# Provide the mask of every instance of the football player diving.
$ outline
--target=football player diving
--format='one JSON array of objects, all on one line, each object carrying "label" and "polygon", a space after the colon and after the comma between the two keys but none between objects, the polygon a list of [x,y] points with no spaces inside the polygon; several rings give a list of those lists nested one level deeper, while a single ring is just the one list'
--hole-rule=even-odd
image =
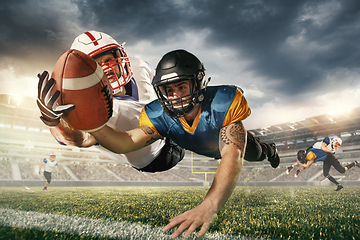
[{"label": "football player diving", "polygon": [[189,236],[198,227],[202,227],[198,235],[202,237],[216,218],[217,213],[229,198],[237,183],[243,163],[243,159],[250,161],[262,161],[267,158],[273,168],[277,167],[280,161],[275,144],[262,143],[250,133],[246,131],[242,121],[250,115],[251,111],[241,89],[235,86],[224,85],[207,87],[208,81],[205,77],[205,68],[196,56],[184,50],[176,50],[165,54],[157,65],[154,86],[158,99],[146,104],[142,111],[139,119],[140,127],[125,131],[112,127],[110,118],[110,123],[95,131],[90,131],[92,136],[101,146],[117,154],[127,154],[149,146],[161,139],[170,139],[181,147],[202,155],[221,160],[216,172],[212,185],[202,203],[198,206],[170,220],[169,224],[163,228],[164,232],[179,225],[179,228],[171,235],[174,239],[187,229],[185,237]]},{"label": "football player diving", "polygon": [[199,154],[213,158],[221,159],[214,178],[212,185],[202,203],[196,207],[170,220],[169,224],[163,228],[163,232],[178,226],[177,230],[171,235],[174,239],[187,229],[184,237],[189,236],[198,227],[202,228],[197,236],[201,236],[206,232],[229,197],[237,184],[244,159],[248,161],[262,161],[267,158],[275,169],[280,161],[275,144],[260,143],[252,134],[246,131],[242,121],[250,115],[251,111],[241,89],[235,86],[226,85],[216,86],[207,86],[208,81],[205,77],[205,70],[203,65],[196,56],[184,50],[177,50],[166,53],[157,65],[154,86],[158,99],[146,105],[142,111],[139,121],[141,127],[127,131],[120,131],[106,126],[90,134],[104,147],[114,152],[123,153],[136,150],[151,144],[159,139],[169,138],[184,148]]},{"label": "football player diving", "polygon": [[[135,57],[128,57],[124,47],[125,42],[121,45],[108,34],[96,31],[88,31],[77,36],[73,42],[70,48],[83,52],[91,57],[101,66],[111,85],[113,92],[113,115],[107,123],[110,127],[124,131],[139,127],[139,118],[142,108],[148,103],[156,99],[156,95],[152,85],[154,77],[155,71],[148,63]],[[174,166],[183,159],[186,152],[168,138],[159,141],[136,151],[120,154],[112,152],[98,144],[94,137],[89,134],[70,127],[61,117],[64,112],[72,110],[75,106],[71,105],[58,107],[58,109],[53,109],[52,102],[57,101],[57,99],[50,101],[46,100],[56,82],[48,78],[48,74],[45,70],[42,75],[39,76],[38,105],[42,114],[41,119],[50,129],[51,133],[60,144],[69,145],[80,147],[96,146],[103,154],[111,159],[120,163],[128,162],[131,166],[138,170],[148,172],[156,172],[168,170]]]}]

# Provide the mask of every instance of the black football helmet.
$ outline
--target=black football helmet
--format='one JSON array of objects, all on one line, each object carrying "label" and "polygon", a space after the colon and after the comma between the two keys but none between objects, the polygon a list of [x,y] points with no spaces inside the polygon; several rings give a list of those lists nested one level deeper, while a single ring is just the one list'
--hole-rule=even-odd
[{"label": "black football helmet", "polygon": [[[197,106],[201,104],[205,97],[206,86],[210,78],[205,82],[205,68],[198,58],[192,54],[184,50],[176,50],[165,54],[156,67],[156,71],[155,80],[153,85],[159,100],[164,110],[170,117],[175,118],[181,117],[186,115],[196,108]],[[176,83],[185,80],[189,80],[190,93],[191,94],[174,99],[168,100],[167,94],[165,90],[165,85]]]},{"label": "black football helmet", "polygon": [[306,152],[303,150],[299,150],[297,154],[297,159],[303,164],[305,164],[307,162],[306,157]]}]

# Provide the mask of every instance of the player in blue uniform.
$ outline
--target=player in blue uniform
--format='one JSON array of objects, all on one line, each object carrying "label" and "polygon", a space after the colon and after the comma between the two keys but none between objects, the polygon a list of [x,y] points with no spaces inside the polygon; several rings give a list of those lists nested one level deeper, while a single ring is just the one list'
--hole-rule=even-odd
[{"label": "player in blue uniform", "polygon": [[306,150],[307,151],[300,150],[298,154],[298,161],[287,169],[286,173],[288,174],[295,166],[300,165],[303,167],[296,172],[295,177],[297,177],[300,172],[310,167],[314,163],[323,161],[323,175],[327,178],[333,183],[337,185],[337,189],[334,191],[339,191],[343,189],[343,186],[334,179],[329,173],[331,166],[333,166],[339,173],[344,173],[354,166],[360,167],[360,164],[356,161],[349,164],[344,167],[341,166],[340,162],[334,157],[335,151],[339,149],[342,143],[341,138],[335,137],[331,139],[329,137],[325,137],[322,142],[317,142],[311,147]]},{"label": "player in blue uniform", "polygon": [[139,121],[142,127],[124,132],[106,126],[97,131],[91,133],[100,144],[111,151],[122,153],[135,150],[148,145],[161,138],[167,137],[183,147],[196,153],[215,158],[221,158],[211,187],[203,201],[200,205],[170,220],[169,224],[163,228],[164,232],[178,225],[179,227],[171,236],[175,238],[188,228],[184,236],[188,236],[198,227],[202,227],[198,235],[202,236],[207,230],[215,219],[217,213],[222,207],[230,196],[238,181],[244,158],[250,161],[262,161],[267,157],[273,167],[277,167],[280,160],[274,144],[261,143],[245,130],[242,121],[250,115],[251,111],[241,89],[235,86],[221,86],[207,87],[208,82],[205,78],[205,70],[201,62],[192,54],[184,50],[175,50],[164,55],[157,67],[154,86],[158,99],[145,106],[141,113]]},{"label": "player in blue uniform", "polygon": [[40,176],[41,172],[42,165],[45,165],[44,174],[45,179],[47,180],[43,189],[43,191],[47,192],[47,188],[51,181],[51,175],[54,167],[56,169],[58,174],[60,174],[57,166],[58,164],[56,160],[55,161],[56,157],[55,153],[50,153],[50,158],[44,158],[42,162],[40,163],[39,168],[39,174]]}]

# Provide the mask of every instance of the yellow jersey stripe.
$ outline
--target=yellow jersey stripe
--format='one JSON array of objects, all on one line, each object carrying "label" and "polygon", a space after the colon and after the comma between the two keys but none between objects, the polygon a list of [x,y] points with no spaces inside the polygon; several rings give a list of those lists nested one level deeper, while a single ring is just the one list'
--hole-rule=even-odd
[{"label": "yellow jersey stripe", "polygon": [[246,99],[240,90],[241,89],[237,89],[237,91],[233,100],[230,106],[223,122],[223,127],[231,124],[245,119],[251,114],[251,110],[248,104]]}]

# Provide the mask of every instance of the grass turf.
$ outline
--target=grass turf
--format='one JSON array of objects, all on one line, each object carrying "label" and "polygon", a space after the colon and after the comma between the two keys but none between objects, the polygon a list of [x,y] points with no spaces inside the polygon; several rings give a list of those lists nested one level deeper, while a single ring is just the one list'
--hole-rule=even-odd
[{"label": "grass turf", "polygon": [[[360,210],[360,186],[348,186],[340,192],[334,192],[334,186],[309,186],[305,187],[237,187],[223,209],[218,213],[218,217],[208,232],[223,234],[275,239],[355,239],[359,236]],[[121,221],[144,224],[159,227],[165,226],[171,218],[198,205],[204,197],[208,189],[207,187],[78,187],[49,187],[48,193],[44,193],[41,188],[0,188],[0,208],[21,210],[114,221]],[[65,233],[48,232],[39,230],[0,226],[0,239],[34,239],[34,235],[38,239],[104,239],[99,237],[83,236],[75,236]]]}]

